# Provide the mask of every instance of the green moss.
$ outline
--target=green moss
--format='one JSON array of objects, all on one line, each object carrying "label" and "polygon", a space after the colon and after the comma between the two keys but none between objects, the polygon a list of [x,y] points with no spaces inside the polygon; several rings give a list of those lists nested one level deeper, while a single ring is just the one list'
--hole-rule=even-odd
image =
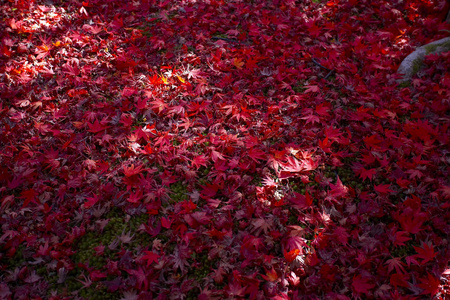
[{"label": "green moss", "polygon": [[299,93],[303,93],[306,89],[303,84],[297,84],[297,85],[293,87],[294,92]]},{"label": "green moss", "polygon": [[195,268],[190,269],[188,276],[193,279],[200,283],[210,274],[212,269],[218,266],[220,258],[211,259],[208,255],[208,251],[204,251],[200,252],[192,252],[190,261],[191,265],[197,264],[199,265]]},{"label": "green moss", "polygon": [[265,97],[268,96],[269,90],[270,92],[271,87],[267,86],[265,86],[262,90],[263,94]]},{"label": "green moss", "polygon": [[417,58],[419,59],[414,60],[412,70],[412,75],[414,75],[422,68],[423,62],[423,58],[421,59]]},{"label": "green moss", "polygon": [[16,251],[12,260],[10,263],[10,265],[14,266],[14,268],[19,267],[24,263],[25,263],[25,259],[23,256],[23,251],[25,248],[24,244],[20,245]]},{"label": "green moss", "polygon": [[400,84],[399,85],[400,88],[405,88],[410,87],[411,84],[410,81],[405,81]]},{"label": "green moss", "polygon": [[226,34],[219,33],[215,34],[212,38],[223,38],[227,39],[229,38]]},{"label": "green moss", "polygon": [[198,174],[199,174],[204,177],[208,176],[209,172],[210,174],[211,168],[212,167],[207,167],[201,166],[198,170]]},{"label": "green moss", "polygon": [[112,299],[112,300],[116,299],[120,299],[120,293],[114,292],[115,293],[108,292],[107,287],[100,283],[94,283],[89,287],[80,291],[80,296],[85,299],[102,300]]},{"label": "green moss", "polygon": [[412,255],[416,253],[416,252],[414,249],[412,244],[410,243],[408,243],[403,246],[396,247],[392,249],[391,250],[390,252],[393,257],[402,257]]},{"label": "green moss", "polygon": [[[128,221],[127,215],[120,209],[114,208],[105,215],[109,221],[102,232],[94,231],[87,232],[84,236],[75,241],[73,249],[75,253],[72,257],[73,262],[77,265],[81,263],[98,270],[105,271],[108,260],[117,260],[119,251],[121,247],[135,253],[140,247],[151,244],[151,238],[146,232],[138,232],[139,225],[148,222],[148,215],[145,214],[130,216]],[[65,282],[60,284],[57,283],[58,275],[54,272],[45,276],[46,270],[39,270],[40,274],[48,278],[50,285],[49,294],[51,290],[57,290],[58,294],[71,293],[80,289],[83,285],[76,279],[81,279],[83,272],[82,268],[77,267],[69,273]],[[84,299],[120,299],[118,293],[109,293],[106,287],[100,281],[93,283],[90,287],[80,290],[79,295]],[[115,249],[111,250],[108,246],[124,233],[134,235],[130,243],[123,244]],[[105,245],[104,254],[98,255],[94,248],[100,245]]]},{"label": "green moss", "polygon": [[440,47],[441,47],[448,51],[449,49],[450,51],[450,40],[445,42],[444,42],[440,44],[433,44],[425,45],[425,49],[427,54],[430,54],[434,52]]},{"label": "green moss", "polygon": [[184,201],[188,199],[188,190],[187,185],[180,181],[181,182],[177,182],[170,185],[170,199],[172,199],[168,202],[171,204],[178,202]]},{"label": "green moss", "polygon": [[430,45],[426,45],[425,48],[427,54],[429,54],[435,51],[439,46],[440,45],[434,44]]},{"label": "green moss", "polygon": [[252,178],[251,184],[252,184],[259,187],[262,187],[262,181],[261,177],[257,176],[256,176]]}]

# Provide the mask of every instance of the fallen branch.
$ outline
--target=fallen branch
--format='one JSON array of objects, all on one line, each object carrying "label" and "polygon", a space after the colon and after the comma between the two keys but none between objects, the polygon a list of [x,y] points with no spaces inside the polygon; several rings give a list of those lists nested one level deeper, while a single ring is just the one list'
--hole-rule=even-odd
[{"label": "fallen branch", "polygon": [[328,74],[323,78],[325,79],[329,79],[327,78],[333,74],[335,70],[334,69],[330,69],[324,66],[317,61],[313,58],[312,57],[312,62],[318,66],[329,71]]}]

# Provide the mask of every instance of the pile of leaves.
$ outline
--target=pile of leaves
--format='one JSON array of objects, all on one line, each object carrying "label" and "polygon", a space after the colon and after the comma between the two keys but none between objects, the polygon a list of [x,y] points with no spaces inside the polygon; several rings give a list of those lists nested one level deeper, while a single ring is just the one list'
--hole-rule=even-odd
[{"label": "pile of leaves", "polygon": [[39,1],[11,0],[0,3],[0,299],[361,299],[443,299],[449,296],[449,200],[450,52],[427,56],[424,67],[411,82],[399,86],[396,71],[402,59],[417,47],[449,35],[450,25],[442,22],[449,7],[446,1],[403,0],[255,1],[188,0],[172,1],[143,0],[131,1]]}]

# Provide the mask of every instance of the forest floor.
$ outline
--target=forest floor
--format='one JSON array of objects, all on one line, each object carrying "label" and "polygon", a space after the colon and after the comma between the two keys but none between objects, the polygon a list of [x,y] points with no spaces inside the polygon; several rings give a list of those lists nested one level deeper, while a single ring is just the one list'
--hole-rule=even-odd
[{"label": "forest floor", "polygon": [[396,71],[402,60],[418,46],[449,36],[450,24],[443,22],[449,8],[446,1],[352,1],[280,1],[276,0],[234,1],[205,0],[163,1],[148,0],[136,1],[35,1],[0,1],[0,299],[441,299],[449,299],[450,165],[449,133],[450,119],[450,52],[426,56],[423,67],[411,81],[399,86]]}]

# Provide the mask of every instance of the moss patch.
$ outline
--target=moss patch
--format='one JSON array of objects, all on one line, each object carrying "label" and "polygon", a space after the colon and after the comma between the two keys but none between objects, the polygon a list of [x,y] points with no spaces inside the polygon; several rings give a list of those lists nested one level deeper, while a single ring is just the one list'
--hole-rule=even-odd
[{"label": "moss patch", "polygon": [[433,44],[425,45],[424,47],[426,51],[426,54],[430,54],[434,52],[439,48],[441,48],[444,50],[439,52],[443,52],[448,51],[450,50],[450,40],[449,40],[440,44],[436,43],[437,44]]}]

